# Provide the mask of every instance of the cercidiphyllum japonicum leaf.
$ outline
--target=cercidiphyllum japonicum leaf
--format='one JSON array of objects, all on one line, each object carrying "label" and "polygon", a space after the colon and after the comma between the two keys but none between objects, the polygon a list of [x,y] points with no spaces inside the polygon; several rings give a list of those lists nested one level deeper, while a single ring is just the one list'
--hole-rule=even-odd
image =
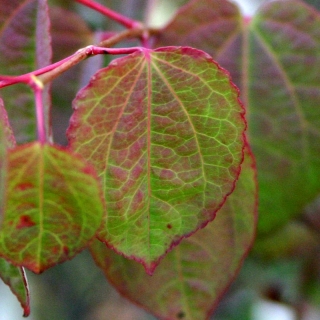
[{"label": "cercidiphyllum japonicum leaf", "polygon": [[255,178],[255,169],[251,155],[247,149],[240,176],[234,191],[217,214],[216,218],[205,227],[183,241],[164,257],[152,276],[148,276],[141,265],[116,254],[102,243],[96,241],[89,247],[96,263],[100,266],[111,283],[127,298],[153,313],[160,319],[172,320],[177,319],[200,320],[207,319],[225,291],[238,272],[242,263],[250,248],[254,238],[257,219],[257,186]]},{"label": "cercidiphyllum japonicum leaf", "polygon": [[27,317],[30,313],[29,290],[27,281],[25,273],[23,268],[14,266],[3,258],[0,258],[0,277],[3,281],[5,283],[10,287],[11,291],[15,294],[19,301],[24,311],[24,316]]},{"label": "cercidiphyllum japonicum leaf", "polygon": [[74,111],[68,133],[71,148],[94,164],[103,182],[108,214],[108,218],[98,237],[119,252],[142,263],[148,272],[152,272],[163,255],[184,237],[189,235],[210,221],[232,191],[239,172],[243,156],[245,122],[243,108],[238,99],[238,91],[231,82],[227,73],[223,70],[204,52],[187,47],[169,47],[153,50],[146,49],[116,60],[107,67],[96,73],[87,87],[81,90],[74,101]]},{"label": "cercidiphyllum japonicum leaf", "polygon": [[[304,207],[318,195],[320,188],[320,107],[320,61],[319,57],[320,47],[320,15],[318,11],[297,0],[271,1],[263,6],[250,22],[244,23],[234,5],[224,0],[195,0],[184,7],[171,23],[163,31],[155,45],[189,45],[205,50],[225,68],[230,71],[233,81],[239,86],[242,100],[248,108],[248,116],[249,138],[257,163],[259,186],[259,235],[279,228],[291,218],[301,213]],[[224,13],[227,9],[236,12],[227,18]],[[215,10],[214,4],[220,4],[220,11]],[[185,30],[193,30],[190,34],[186,34]],[[225,33],[230,36],[222,37]]]},{"label": "cercidiphyllum japonicum leaf", "polygon": [[92,166],[68,151],[52,145],[35,142],[34,143],[21,146],[10,151],[8,160],[7,199],[5,206],[3,223],[0,232],[0,255],[16,265],[23,266],[38,273],[58,263],[71,258],[87,246],[89,241],[95,236],[98,228],[100,227],[104,212],[104,203],[100,184]]},{"label": "cercidiphyllum japonicum leaf", "polygon": [[[0,99],[0,207],[0,227],[1,227],[4,205],[5,207],[6,195],[5,196],[6,190],[7,164],[7,157],[8,149],[15,147],[15,140],[13,135],[12,130],[8,122],[8,117],[1,98]],[[29,294],[28,287],[25,274],[23,268],[14,266],[3,258],[0,258],[0,278],[9,286],[11,290],[16,296],[20,302],[24,310],[24,316],[27,316],[30,312],[29,298]]]},{"label": "cercidiphyllum japonicum leaf", "polygon": [[2,221],[5,199],[6,188],[7,166],[7,157],[8,149],[15,147],[16,143],[11,127],[10,127],[7,113],[3,103],[3,101],[0,97],[0,227]]},{"label": "cercidiphyllum japonicum leaf", "polygon": [[[47,0],[28,0],[20,1],[0,0],[0,8],[5,10],[8,14],[5,19],[0,20],[0,75],[19,75],[30,72],[50,64],[51,62],[51,39],[49,29],[50,23],[47,4]],[[12,86],[0,89],[0,95],[5,102],[11,123],[18,143],[28,142],[36,139],[36,123],[34,107],[34,94],[30,88],[22,84]],[[47,130],[47,136],[51,137],[50,120],[49,114],[50,106],[50,100],[49,85],[46,85],[42,94],[45,116],[45,122]],[[18,4],[13,10],[11,2]]]},{"label": "cercidiphyllum japonicum leaf", "polygon": [[[67,128],[72,111],[70,107],[71,103],[80,87],[87,83],[92,75],[103,65],[96,62],[103,61],[103,55],[97,55],[74,66],[52,81],[52,124],[53,134],[55,138],[55,142],[62,145],[66,145],[67,141],[65,133]],[[56,7],[50,7],[51,34],[52,38],[53,61],[55,62],[63,59],[71,55],[79,49],[87,46],[91,44],[100,42],[99,36],[91,31],[82,17],[75,12],[69,10]],[[61,88],[63,88],[63,94],[61,94]],[[67,15],[68,19],[64,19]]]}]

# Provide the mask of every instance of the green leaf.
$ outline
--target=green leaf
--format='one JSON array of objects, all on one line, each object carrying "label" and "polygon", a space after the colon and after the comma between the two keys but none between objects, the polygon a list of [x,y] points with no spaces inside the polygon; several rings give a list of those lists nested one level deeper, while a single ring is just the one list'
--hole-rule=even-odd
[{"label": "green leaf", "polygon": [[58,263],[71,258],[88,245],[89,241],[94,237],[101,223],[104,210],[100,186],[93,168],[82,160],[63,149],[50,145],[43,145],[36,142],[18,147],[10,151],[8,163],[7,194],[4,219],[0,234],[0,255],[16,265],[23,266],[38,273]]},{"label": "green leaf", "polygon": [[2,159],[6,149],[10,148],[14,148],[16,145],[15,137],[14,137],[12,129],[9,123],[8,115],[4,106],[3,100],[0,97],[0,127],[1,125],[0,134],[0,144],[2,149],[0,153],[0,158]]},{"label": "green leaf", "polygon": [[252,244],[255,233],[257,218],[256,212],[257,206],[257,186],[255,182],[255,171],[251,155],[247,150],[241,173],[235,189],[217,215],[215,220],[189,238],[185,239],[164,258],[151,277],[146,274],[141,266],[135,262],[118,255],[97,240],[89,247],[96,262],[102,269],[109,280],[124,296],[155,314],[160,319],[207,319],[225,291],[238,272],[243,260]]},{"label": "green leaf", "polygon": [[[7,164],[8,148],[13,148],[15,145],[15,141],[13,135],[12,130],[8,122],[8,117],[1,98],[0,99],[0,225],[1,227],[3,216],[3,210],[5,206],[6,194]],[[9,286],[11,290],[16,296],[20,302],[24,310],[24,316],[28,316],[30,312],[29,297],[28,287],[25,274],[23,268],[18,267],[14,266],[4,259],[0,258],[0,278]]]},{"label": "green leaf", "polygon": [[[232,5],[228,1],[216,0],[195,0],[166,28],[156,45],[171,45],[173,41],[177,45],[188,44],[207,51],[225,68],[231,72],[232,78],[240,88],[242,100],[248,108],[249,137],[257,162],[260,195],[259,208],[259,234],[261,235],[280,227],[293,217],[302,213],[302,209],[317,196],[320,190],[320,113],[320,109],[316,107],[320,104],[320,62],[319,58],[320,40],[318,33],[320,26],[320,13],[297,0],[272,1],[263,6],[257,15],[243,25],[237,13],[228,20],[223,13]],[[189,37],[179,37],[179,30],[186,22],[188,30],[194,30]],[[219,18],[210,20],[215,13],[214,9],[209,13],[220,2]],[[221,37],[228,29],[233,30],[228,37]],[[199,10],[206,5],[207,13],[200,14]],[[213,43],[211,49],[207,38]],[[169,40],[165,34],[173,35]],[[218,39],[221,43],[216,46]]]},{"label": "green leaf", "polygon": [[21,304],[22,308],[23,308],[24,312],[23,316],[25,317],[29,316],[30,312],[29,290],[27,281],[25,273],[23,268],[14,266],[3,258],[0,258],[0,277],[3,281],[3,282],[9,286],[11,290],[16,296]]},{"label": "green leaf", "polygon": [[96,73],[89,85],[80,92],[74,102],[74,112],[68,134],[72,149],[94,164],[102,178],[108,209],[108,218],[104,227],[99,234],[99,238],[117,251],[142,263],[151,273],[163,255],[184,237],[190,234],[214,218],[215,213],[225,201],[226,197],[233,189],[242,162],[243,138],[245,126],[242,107],[238,99],[238,93],[225,72],[206,54],[195,49],[170,47],[152,51],[147,49],[116,60],[107,68]]},{"label": "green leaf", "polygon": [[[88,82],[90,78],[102,65],[97,64],[97,60],[103,60],[102,55],[98,55],[82,62],[74,66],[62,74],[52,82],[52,124],[53,134],[55,138],[55,142],[62,145],[66,145],[67,141],[65,133],[68,126],[69,120],[72,113],[70,106],[76,94],[81,87]],[[50,7],[51,34],[52,38],[53,61],[55,62],[63,59],[73,54],[79,49],[94,43],[100,42],[98,37],[90,30],[85,21],[81,16],[70,10],[54,7]],[[61,94],[61,88],[63,88],[63,94]],[[64,19],[67,15],[68,19]]]},{"label": "green leaf", "polygon": [[9,148],[13,148],[15,145],[15,141],[12,130],[9,124],[7,113],[4,107],[3,101],[0,97],[0,227],[3,217],[3,213],[6,194],[6,189],[5,184],[6,186],[7,172],[7,157],[8,157],[7,153]]},{"label": "green leaf", "polygon": [[[49,30],[50,24],[46,0],[31,0],[19,1],[19,6],[13,9],[10,1],[4,0],[0,0],[1,11],[4,7],[5,12],[8,12],[7,19],[0,27],[0,74],[9,75],[18,75],[30,72],[50,64],[51,60],[51,40]],[[1,96],[5,102],[6,106],[16,139],[18,143],[34,140],[36,137],[36,122],[34,108],[34,96],[31,90],[25,85],[20,84],[1,89]],[[51,135],[49,114],[50,102],[49,86],[46,85],[42,95],[45,114],[45,120],[47,131],[47,136]],[[17,1],[12,2],[17,3]]]}]

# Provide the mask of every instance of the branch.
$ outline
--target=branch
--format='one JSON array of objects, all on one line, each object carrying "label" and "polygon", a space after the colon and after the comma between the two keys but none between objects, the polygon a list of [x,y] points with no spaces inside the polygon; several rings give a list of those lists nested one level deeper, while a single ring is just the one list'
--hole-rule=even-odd
[{"label": "branch", "polygon": [[97,11],[115,21],[121,24],[127,28],[132,29],[143,26],[142,25],[142,23],[138,21],[130,19],[96,2],[92,0],[76,0],[76,2],[80,3]]},{"label": "branch", "polygon": [[[114,36],[99,43],[98,47],[94,46],[90,46],[80,49],[72,55],[62,60],[50,65],[40,69],[33,71],[29,73],[18,76],[10,76],[0,75],[0,88],[8,86],[19,83],[23,83],[30,84],[30,76],[37,76],[42,83],[45,84],[51,81],[83,60],[90,56],[94,54],[126,54],[131,53],[138,50],[135,48],[127,48],[121,49],[101,48],[102,47],[107,47],[112,46],[116,44],[125,39],[137,37],[141,37],[145,31],[141,28],[135,28],[137,29],[126,30]],[[100,48],[99,50],[93,50],[92,52],[92,48]]]}]

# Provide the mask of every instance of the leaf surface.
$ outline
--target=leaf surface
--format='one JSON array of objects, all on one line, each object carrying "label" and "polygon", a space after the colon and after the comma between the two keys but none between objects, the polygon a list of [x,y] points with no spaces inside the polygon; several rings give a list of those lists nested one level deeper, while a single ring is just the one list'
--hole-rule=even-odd
[{"label": "leaf surface", "polygon": [[107,68],[98,72],[87,87],[80,91],[74,102],[74,112],[68,133],[71,148],[93,163],[97,169],[103,182],[106,200],[108,204],[108,218],[104,227],[99,234],[99,238],[117,251],[142,263],[151,273],[160,259],[170,247],[214,218],[215,213],[224,202],[227,195],[232,191],[242,163],[244,122],[242,105],[239,103],[237,91],[224,71],[205,53],[191,48],[182,48],[170,47],[153,51],[146,49],[115,61]]},{"label": "leaf surface", "polygon": [[182,319],[195,320],[208,318],[228,286],[238,272],[241,264],[253,241],[257,219],[257,186],[255,180],[255,171],[250,153],[247,149],[241,173],[235,189],[219,212],[213,221],[190,237],[185,239],[162,260],[152,276],[148,276],[142,267],[134,261],[128,260],[109,249],[102,243],[95,242],[89,247],[96,262],[102,269],[109,280],[124,296],[155,314],[160,319]]},{"label": "leaf surface", "polygon": [[[66,145],[67,141],[65,133],[68,126],[70,117],[72,113],[70,106],[78,90],[86,84],[87,84],[90,78],[102,65],[97,64],[97,61],[104,59],[101,54],[81,62],[74,66],[52,81],[52,127],[55,142],[62,145]],[[83,18],[74,12],[69,10],[56,7],[50,7],[51,34],[52,38],[53,61],[55,62],[63,59],[71,55],[80,49],[94,43],[99,43],[99,37],[94,34],[89,28]],[[60,93],[63,87],[63,94]],[[68,19],[64,19],[67,15]]]},{"label": "leaf surface", "polygon": [[3,281],[6,284],[10,287],[11,291],[15,294],[19,301],[24,311],[23,317],[27,317],[30,313],[29,290],[28,285],[25,273],[23,268],[14,266],[3,258],[0,258],[0,277]]},{"label": "leaf surface", "polygon": [[[0,228],[3,217],[3,210],[5,206],[6,194],[7,164],[7,159],[8,149],[15,147],[15,142],[12,130],[9,124],[7,114],[1,98],[0,99],[0,207]],[[23,268],[14,266],[4,259],[0,257],[0,278],[10,287],[11,291],[15,294],[24,310],[24,316],[26,316],[30,313],[29,294],[28,286]]]},{"label": "leaf surface", "polygon": [[[297,0],[273,1],[264,5],[251,21],[243,23],[238,13],[231,14],[227,20],[226,11],[235,11],[235,5],[223,0],[194,0],[182,9],[171,24],[165,27],[155,46],[171,45],[174,41],[175,45],[190,45],[207,51],[225,68],[230,71],[233,80],[240,89],[242,100],[248,108],[249,137],[257,162],[260,195],[259,208],[259,234],[261,235],[281,226],[291,218],[301,213],[303,208],[316,197],[320,190],[320,128],[320,109],[316,107],[320,104],[320,62],[319,58],[320,40],[318,31],[320,27],[320,13]],[[194,30],[188,35],[185,30]],[[215,10],[218,5],[220,10]]]},{"label": "leaf surface", "polygon": [[94,169],[84,161],[64,150],[51,145],[45,145],[35,142],[14,149],[10,151],[8,160],[7,199],[5,206],[5,213],[0,235],[0,242],[1,256],[15,264],[26,267],[33,271],[38,273],[58,263],[71,258],[84,248],[95,235],[101,223],[104,210],[100,187]]},{"label": "leaf surface", "polygon": [[[51,41],[49,29],[50,25],[47,4],[47,0],[36,0],[14,1],[0,0],[1,11],[3,8],[8,14],[5,21],[0,26],[0,74],[5,75],[18,75],[30,72],[50,64],[51,62]],[[0,94],[6,104],[6,108],[14,131],[17,142],[20,143],[36,139],[36,120],[34,108],[34,97],[32,91],[25,85],[19,84],[10,87],[2,88]],[[45,114],[45,119],[47,131],[47,135],[51,136],[49,115],[50,103],[49,86],[46,85],[42,95]],[[13,9],[11,2],[20,4]]]}]

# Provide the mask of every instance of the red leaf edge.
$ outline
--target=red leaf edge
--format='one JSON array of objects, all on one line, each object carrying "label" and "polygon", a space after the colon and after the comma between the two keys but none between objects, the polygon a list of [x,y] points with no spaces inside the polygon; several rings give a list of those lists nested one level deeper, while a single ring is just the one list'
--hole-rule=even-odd
[{"label": "red leaf edge", "polygon": [[[97,181],[100,186],[100,194],[99,196],[102,201],[104,209],[104,215],[106,212],[106,204],[104,199],[104,195],[102,193],[102,188],[100,180],[94,167],[78,153],[73,152],[70,148],[62,146],[57,145],[52,143],[47,143],[52,147],[53,147],[62,152],[64,152],[86,163],[86,167],[84,169],[88,175],[89,174],[95,177]],[[78,249],[72,257],[68,257],[63,261],[49,265],[39,270],[36,270],[22,264],[18,264],[5,256],[0,252],[0,257],[5,259],[13,265],[17,267],[25,268],[29,269],[35,273],[40,274],[54,266],[61,264],[67,261],[71,261],[75,257],[84,250],[87,249],[94,240],[97,239],[97,235],[100,229],[103,225],[103,221],[104,217],[102,217],[101,223],[99,227],[96,231],[92,238],[88,240],[86,246]],[[33,144],[38,142],[32,142],[17,146],[16,148],[26,148]],[[14,150],[14,148],[10,150]],[[30,309],[29,312],[30,314]]]},{"label": "red leaf edge", "polygon": [[[241,117],[245,126],[242,133],[243,148],[242,146],[242,156],[236,176],[233,182],[233,185],[230,191],[224,198],[219,207],[212,214],[212,218],[202,224],[196,229],[189,233],[182,236],[176,240],[172,242],[169,248],[165,252],[162,256],[161,256],[149,266],[141,259],[139,259],[133,256],[127,256],[120,252],[113,246],[97,237],[100,241],[106,244],[106,246],[114,251],[118,254],[132,260],[136,261],[141,264],[142,264],[145,269],[147,274],[152,275],[162,259],[164,258],[166,254],[179,244],[183,239],[190,236],[199,230],[204,228],[207,224],[214,220],[216,214],[222,207],[226,201],[228,197],[234,190],[241,171],[241,165],[244,159],[244,151],[247,145],[248,145],[246,135],[247,125],[247,121],[245,116],[246,112],[246,108],[240,99],[240,91],[238,87],[232,82],[231,76],[229,72],[218,64],[209,54],[202,50],[197,49],[192,47],[184,46],[168,46],[164,47],[160,47],[153,50],[149,49],[143,50],[144,54],[146,55],[146,59],[149,59],[148,55],[150,51],[159,52],[163,52],[180,49],[181,54],[188,54],[197,57],[205,58],[206,59],[217,66],[218,70],[222,71],[228,79],[231,87],[234,89],[237,94],[237,100],[242,111],[239,116]],[[114,60],[104,69],[112,68],[117,65],[118,59],[123,59],[124,58],[119,58]],[[70,123],[67,133],[69,141],[69,146],[72,150],[72,141],[70,138],[69,131],[72,127],[73,123]],[[87,86],[92,85],[92,79]],[[127,56],[134,55],[137,53],[132,53]]]},{"label": "red leaf edge", "polygon": [[[209,320],[215,310],[230,287],[233,282],[237,277],[243,265],[244,261],[247,257],[253,246],[257,235],[258,211],[258,183],[256,161],[246,137],[245,135],[245,148],[247,153],[251,160],[251,166],[254,171],[255,196],[254,213],[254,233],[250,244],[241,259],[239,265],[230,278],[228,283],[225,288],[216,299],[207,314],[206,320]],[[109,282],[116,290],[122,297],[129,301],[134,305],[142,309],[148,313],[153,315],[161,320],[161,315],[158,314],[151,311],[141,304],[128,298],[124,291],[123,291],[104,273],[103,273]],[[91,254],[92,257],[96,264],[96,265],[100,267],[98,262],[95,258],[95,254]],[[115,250],[106,244],[106,246],[122,256],[126,257]],[[91,249],[89,246],[89,250],[91,253]],[[179,242],[180,242],[184,239],[182,238]],[[170,251],[174,248],[172,248],[168,251]],[[151,276],[153,275],[147,272]],[[161,259],[164,257],[162,255]]]}]

